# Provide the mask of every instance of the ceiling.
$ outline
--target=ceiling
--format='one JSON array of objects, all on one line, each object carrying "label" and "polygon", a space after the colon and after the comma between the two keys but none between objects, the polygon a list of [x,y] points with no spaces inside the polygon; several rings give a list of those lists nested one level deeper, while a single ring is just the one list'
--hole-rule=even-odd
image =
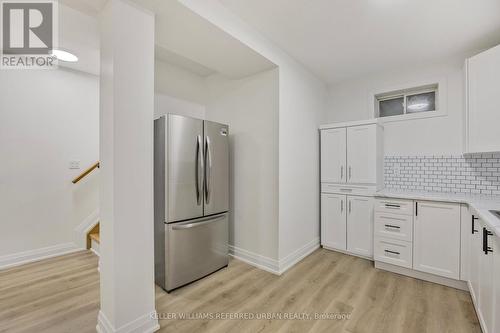
[{"label": "ceiling", "polygon": [[318,76],[331,83],[379,72],[393,68],[399,68],[443,61],[451,57],[473,53],[500,43],[500,0],[288,0],[218,0],[226,7],[251,25]]},{"label": "ceiling", "polygon": [[274,64],[235,38],[190,10],[176,0],[135,0],[133,1],[155,13],[156,54],[158,59],[162,59],[204,76],[214,72],[218,72],[230,78],[236,79],[248,76],[273,68]]},{"label": "ceiling", "polygon": [[[273,68],[274,64],[238,40],[193,12],[176,0],[131,0],[140,6],[155,13],[155,34],[156,42],[155,55],[158,60],[167,62],[190,71],[201,76],[206,76],[218,72],[230,78],[241,78]],[[87,14],[95,17],[104,7],[106,0],[59,0],[65,5]]]},{"label": "ceiling", "polygon": [[156,59],[173,65],[184,69],[200,76],[205,77],[210,75],[216,73],[215,71],[191,60],[185,57],[175,53],[166,48],[156,44],[155,51],[155,57]]}]

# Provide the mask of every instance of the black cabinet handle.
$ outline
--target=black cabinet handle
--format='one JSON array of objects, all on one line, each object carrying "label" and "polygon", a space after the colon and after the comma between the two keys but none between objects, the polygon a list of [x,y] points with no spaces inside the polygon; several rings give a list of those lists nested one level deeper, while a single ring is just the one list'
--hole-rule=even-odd
[{"label": "black cabinet handle", "polygon": [[493,233],[489,231],[484,227],[483,228],[483,251],[487,256],[488,252],[493,252],[492,248],[488,246],[488,236],[489,236],[493,235]]},{"label": "black cabinet handle", "polygon": [[473,215],[472,214],[472,218],[471,225],[472,223],[471,229],[472,227],[471,233],[474,234],[479,231],[475,229],[475,220],[479,219]]},{"label": "black cabinet handle", "polygon": [[418,216],[418,202],[415,202],[415,216]]},{"label": "black cabinet handle", "polygon": [[386,207],[400,208],[400,205],[396,204],[385,204]]},{"label": "black cabinet handle", "polygon": [[397,255],[400,255],[400,253],[395,251],[387,250],[383,250],[387,253],[393,254]]},{"label": "black cabinet handle", "polygon": [[400,229],[400,226],[391,225],[387,224],[383,225],[388,228],[391,228]]}]

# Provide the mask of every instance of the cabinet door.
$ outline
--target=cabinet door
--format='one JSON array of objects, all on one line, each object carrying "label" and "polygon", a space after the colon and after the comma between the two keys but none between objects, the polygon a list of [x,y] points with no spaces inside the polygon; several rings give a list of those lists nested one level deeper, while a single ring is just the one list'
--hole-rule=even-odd
[{"label": "cabinet door", "polygon": [[346,195],[326,194],[321,194],[321,244],[324,246],[345,251],[346,249]]},{"label": "cabinet door", "polygon": [[468,152],[500,151],[500,132],[498,128],[499,113],[498,112],[498,98],[500,91],[500,45],[477,55],[469,59],[468,64],[468,110],[467,114],[468,126]]},{"label": "cabinet door", "polygon": [[481,227],[477,217],[473,216],[475,220],[471,221],[470,241],[469,248],[469,280],[471,288],[471,295],[475,301],[476,304],[479,304],[479,279],[480,261],[482,253],[482,240],[480,231]]},{"label": "cabinet door", "polygon": [[495,236],[492,243],[493,255],[493,280],[494,284],[493,286],[494,290],[493,311],[493,328],[490,332],[500,332],[500,238]]},{"label": "cabinet door", "polygon": [[346,128],[338,128],[332,129],[321,130],[321,182],[325,183],[342,183],[346,181]]},{"label": "cabinet door", "polygon": [[351,183],[376,184],[377,162],[377,137],[376,133],[377,129],[375,124],[371,125],[350,127],[347,130],[347,182]]},{"label": "cabinet door", "polygon": [[367,197],[347,196],[347,251],[352,253],[369,257],[373,257],[373,213],[374,207],[373,202],[373,198]]},{"label": "cabinet door", "polygon": [[[493,311],[494,301],[493,278],[493,269],[494,258],[493,253],[489,252],[487,254],[481,251],[480,261],[479,280],[479,315],[481,316],[486,329],[485,332],[489,333],[495,332],[493,329]],[[484,236],[482,235],[488,231],[483,224],[480,230],[481,236],[486,237],[488,246],[492,247],[492,236]]]},{"label": "cabinet door", "polygon": [[423,201],[416,202],[414,229],[414,252],[413,269],[442,276],[459,280],[460,262],[460,204]]}]

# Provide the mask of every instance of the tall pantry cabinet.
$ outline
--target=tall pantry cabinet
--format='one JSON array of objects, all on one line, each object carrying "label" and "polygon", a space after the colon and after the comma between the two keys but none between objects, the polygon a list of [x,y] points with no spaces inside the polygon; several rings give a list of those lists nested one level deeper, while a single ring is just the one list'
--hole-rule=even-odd
[{"label": "tall pantry cabinet", "polygon": [[369,258],[373,258],[373,196],[375,192],[383,187],[383,127],[375,120],[324,125],[320,127],[321,153],[321,243],[324,248],[340,251]]}]

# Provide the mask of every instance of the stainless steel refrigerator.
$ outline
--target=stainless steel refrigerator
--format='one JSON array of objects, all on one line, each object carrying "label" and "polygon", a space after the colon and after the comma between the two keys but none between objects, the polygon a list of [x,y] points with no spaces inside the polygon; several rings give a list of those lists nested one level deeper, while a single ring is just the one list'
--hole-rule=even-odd
[{"label": "stainless steel refrigerator", "polygon": [[201,278],[228,265],[228,240],[229,162],[228,131],[227,125],[172,114],[168,114],[154,121],[154,179],[155,259],[155,281],[165,290],[169,291]]}]

